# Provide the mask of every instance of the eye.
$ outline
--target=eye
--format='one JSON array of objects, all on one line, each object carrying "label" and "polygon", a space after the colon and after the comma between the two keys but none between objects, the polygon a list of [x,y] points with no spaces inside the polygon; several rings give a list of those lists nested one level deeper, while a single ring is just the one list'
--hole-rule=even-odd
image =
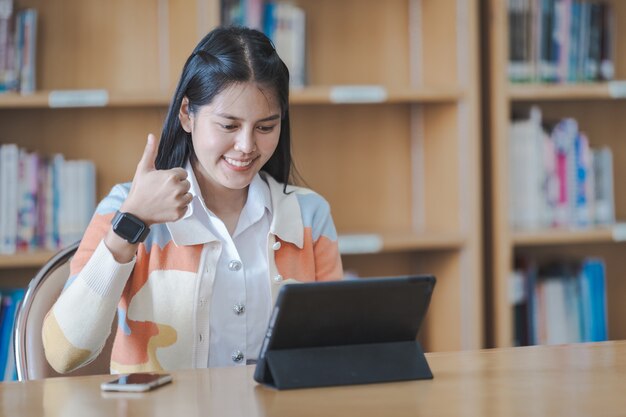
[{"label": "eye", "polygon": [[236,129],[237,129],[237,125],[233,124],[224,124],[218,123],[219,126],[223,129],[227,131],[232,131]]},{"label": "eye", "polygon": [[273,131],[276,125],[271,125],[267,126],[262,125],[257,127],[257,129],[262,133],[269,133]]}]

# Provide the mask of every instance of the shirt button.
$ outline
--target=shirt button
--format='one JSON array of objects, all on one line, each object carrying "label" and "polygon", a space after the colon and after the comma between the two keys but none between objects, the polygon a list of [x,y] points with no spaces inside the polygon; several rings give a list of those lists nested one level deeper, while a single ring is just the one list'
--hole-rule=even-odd
[{"label": "shirt button", "polygon": [[231,260],[228,265],[229,270],[234,271],[238,271],[241,269],[242,265],[242,264],[240,261],[236,260]]},{"label": "shirt button", "polygon": [[204,337],[202,333],[200,333],[199,336],[199,341],[202,342],[203,342]]},{"label": "shirt button", "polygon": [[242,362],[244,358],[244,353],[238,350],[232,353],[231,358],[234,361],[232,362],[238,363]]},{"label": "shirt button", "polygon": [[234,311],[236,315],[240,315],[244,313],[245,311],[245,307],[243,304],[239,303],[240,304],[235,304],[233,307],[233,311]]},{"label": "shirt button", "polygon": [[283,278],[280,274],[276,274],[278,275],[275,275],[273,279],[275,283],[280,283],[283,279]]},{"label": "shirt button", "polygon": [[272,249],[276,251],[280,249],[281,247],[281,242],[277,241],[279,242],[275,242],[272,246]]}]

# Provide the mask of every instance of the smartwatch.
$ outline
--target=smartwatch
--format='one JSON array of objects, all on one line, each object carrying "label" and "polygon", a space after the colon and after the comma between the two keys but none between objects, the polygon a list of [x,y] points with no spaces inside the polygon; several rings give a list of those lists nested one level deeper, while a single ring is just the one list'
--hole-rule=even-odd
[{"label": "smartwatch", "polygon": [[142,220],[131,214],[117,211],[111,222],[113,230],[116,234],[132,244],[143,242],[150,231],[150,229]]}]

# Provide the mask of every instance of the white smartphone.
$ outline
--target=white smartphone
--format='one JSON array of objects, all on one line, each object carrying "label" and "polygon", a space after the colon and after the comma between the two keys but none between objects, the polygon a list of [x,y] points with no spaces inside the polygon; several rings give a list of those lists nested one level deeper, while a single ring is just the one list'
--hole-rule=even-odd
[{"label": "white smartphone", "polygon": [[102,383],[100,388],[104,391],[139,392],[143,392],[151,390],[155,388],[171,382],[173,377],[169,374],[147,373],[130,373],[132,374],[122,375],[114,380]]}]

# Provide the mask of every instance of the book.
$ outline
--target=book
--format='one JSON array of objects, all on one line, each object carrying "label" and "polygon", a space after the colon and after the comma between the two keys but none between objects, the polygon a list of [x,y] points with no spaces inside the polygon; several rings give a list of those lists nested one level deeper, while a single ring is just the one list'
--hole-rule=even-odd
[{"label": "book", "polygon": [[19,79],[20,83],[19,88],[21,94],[32,94],[36,88],[36,69],[37,27],[38,13],[36,9],[31,8],[18,12],[18,25],[22,34],[21,43],[21,57],[19,71]]},{"label": "book", "polygon": [[17,85],[17,76],[15,72],[14,57],[14,28],[13,21],[14,5],[13,0],[0,0],[0,92],[14,91]]},{"label": "book", "polygon": [[615,74],[614,58],[615,54],[614,47],[614,34],[615,30],[614,13],[611,5],[607,2],[603,2],[598,5],[601,9],[601,23],[600,72],[600,80],[609,81],[613,79]]},{"label": "book", "polygon": [[0,147],[0,170],[2,170],[2,193],[0,221],[1,225],[0,227],[2,240],[0,242],[0,253],[9,254],[16,252],[17,223],[18,219],[18,187],[19,165],[19,150],[16,144],[5,144]]},{"label": "book", "polygon": [[608,147],[600,147],[602,148],[592,150],[592,158],[594,182],[594,219],[596,224],[604,225],[615,223],[615,210],[614,197],[613,174],[613,159],[612,150]]},{"label": "book", "polygon": [[[0,373],[0,377],[5,381],[12,381],[17,380],[17,373],[16,360],[14,346],[14,330],[18,309],[24,297],[25,293],[24,289],[19,288],[8,291],[10,292],[6,296],[11,298],[11,300],[13,311],[9,311],[8,314],[11,314],[9,330],[10,330],[7,342],[6,351],[6,359],[4,365],[4,374]],[[3,335],[5,332],[3,328]]]},{"label": "book", "polygon": [[580,132],[576,135],[574,142],[574,153],[573,157],[574,165],[572,179],[573,183],[572,192],[573,211],[572,215],[573,219],[573,224],[578,227],[587,227],[594,223],[591,210],[592,206],[590,202],[593,198],[590,193],[592,188],[590,181],[593,176],[589,173],[593,170],[591,152],[587,137],[584,133]]},{"label": "book", "polygon": [[38,155],[33,152],[28,152],[24,149],[20,149],[20,158],[19,163],[20,167],[19,180],[18,203],[18,218],[16,243],[18,251],[25,251],[37,247],[36,236],[36,224],[37,220],[36,216],[37,206],[37,173]]},{"label": "book", "polygon": [[602,32],[602,8],[600,4],[596,3],[589,3],[590,12],[589,23],[588,47],[586,53],[586,57],[584,65],[584,73],[583,77],[585,81],[595,81],[600,79],[600,72]]},{"label": "book", "polygon": [[554,50],[555,44],[553,35],[555,23],[555,0],[541,0],[541,8],[540,17],[541,21],[539,29],[539,37],[538,41],[539,47],[539,53],[538,80],[545,82],[552,82],[556,81],[557,73],[556,63]]},{"label": "book", "polygon": [[596,258],[589,258],[584,261],[582,267],[580,277],[581,299],[581,308],[583,312],[583,341],[590,342],[604,341],[608,339],[607,308],[605,274],[605,266],[603,260]]},{"label": "book", "polygon": [[509,26],[509,63],[508,68],[509,80],[513,82],[522,82],[528,80],[530,72],[530,59],[528,52],[527,44],[529,35],[528,30],[528,21],[527,10],[529,6],[528,0],[509,0],[508,6]]},{"label": "book", "polygon": [[541,112],[538,107],[532,107],[529,119],[513,121],[510,127],[509,136],[510,145],[509,150],[510,169],[509,180],[509,188],[516,191],[510,194],[510,215],[511,225],[517,229],[529,229],[543,227],[545,207],[544,186],[545,181],[544,174],[544,143],[546,135],[542,127]]},{"label": "book", "polygon": [[[12,339],[13,331],[16,309],[24,294],[24,289],[11,289],[13,290],[2,291],[2,320],[0,328],[0,376],[4,377],[7,369],[7,364],[11,364],[12,359],[8,357],[13,355],[12,346]],[[10,369],[10,374],[13,374],[12,369]]]}]

